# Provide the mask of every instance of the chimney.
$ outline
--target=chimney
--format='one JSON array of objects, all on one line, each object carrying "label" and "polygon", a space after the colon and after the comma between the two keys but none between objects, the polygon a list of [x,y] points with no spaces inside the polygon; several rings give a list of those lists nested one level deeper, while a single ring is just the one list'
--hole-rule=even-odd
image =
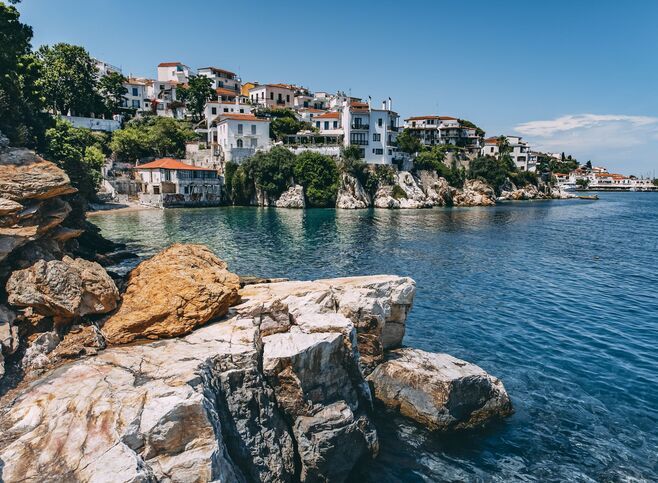
[{"label": "chimney", "polygon": [[370,111],[371,107],[371,96],[368,96],[368,108]]},{"label": "chimney", "polygon": [[388,110],[391,111],[392,111],[392,100],[390,96],[388,99]]},{"label": "chimney", "polygon": [[387,103],[385,99],[383,102],[382,100],[382,110],[386,110],[387,108]]}]

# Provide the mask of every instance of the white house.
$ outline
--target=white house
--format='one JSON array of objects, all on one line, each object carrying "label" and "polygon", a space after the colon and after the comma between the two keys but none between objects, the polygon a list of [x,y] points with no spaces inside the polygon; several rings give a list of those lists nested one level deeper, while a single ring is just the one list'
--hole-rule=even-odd
[{"label": "white house", "polygon": [[163,158],[136,167],[137,178],[141,185],[139,196],[140,203],[158,207],[198,205],[215,205],[221,202],[221,181],[216,170],[189,165],[179,160],[168,158]]},{"label": "white house", "polygon": [[341,112],[329,111],[317,115],[312,118],[312,125],[319,130],[319,134],[336,135],[340,135],[344,133],[341,124]]},{"label": "white house", "polygon": [[150,109],[149,88],[153,84],[153,80],[142,78],[129,77],[123,85],[128,90],[124,97],[123,107],[135,109],[139,112],[147,111]]},{"label": "white house", "polygon": [[301,121],[312,123],[315,126],[314,119],[315,117],[326,112],[325,110],[312,108],[301,108],[297,109],[296,108],[297,116]]},{"label": "white house", "polygon": [[160,81],[175,82],[180,84],[187,83],[190,75],[194,74],[194,71],[186,65],[179,62],[162,62],[157,67],[157,80]]},{"label": "white house", "polygon": [[465,126],[460,123],[459,119],[448,116],[425,115],[427,116],[416,116],[405,119],[405,127],[410,133],[418,138],[424,146],[444,145],[449,144],[466,148],[470,151],[479,152],[481,147],[481,140],[477,133],[476,128]]},{"label": "white house", "polygon": [[117,73],[121,74],[122,70],[118,67],[101,60],[94,58],[93,59],[97,69],[99,78],[103,77],[111,73]]},{"label": "white house", "polygon": [[253,155],[256,151],[269,149],[270,145],[269,128],[270,124],[269,120],[256,117],[252,114],[221,114],[214,120],[208,133],[208,141],[216,150],[224,162],[239,162]]},{"label": "white house", "polygon": [[213,89],[219,89],[217,88],[225,89],[229,91],[233,91],[236,95],[240,95],[241,85],[241,80],[236,73],[227,70],[214,67],[206,67],[198,69],[198,74],[207,77],[211,79],[213,83],[212,85]]},{"label": "white house", "polygon": [[249,98],[252,104],[270,108],[292,108],[294,105],[295,87],[287,84],[267,84],[265,85],[259,85],[249,90]]},{"label": "white house", "polygon": [[[525,171],[536,171],[536,157],[532,157],[529,143],[523,141],[521,137],[515,136],[505,136],[509,145],[511,150],[509,154],[514,162],[518,170]],[[498,158],[500,153],[499,146],[499,137],[492,137],[485,140],[480,154],[491,156]]]},{"label": "white house", "polygon": [[361,150],[361,154],[365,162],[371,164],[391,164],[396,161],[401,160],[401,156],[395,145],[398,132],[398,114],[392,110],[390,98],[382,103],[381,109],[372,108],[371,103],[345,101],[341,115],[341,125],[344,133],[343,142],[345,146],[352,145],[358,146]]},{"label": "white house", "polygon": [[253,109],[252,104],[242,103],[236,98],[233,102],[227,102],[219,100],[209,101],[206,104],[204,110],[204,116],[208,124],[208,129],[217,116],[228,114],[251,114]]}]

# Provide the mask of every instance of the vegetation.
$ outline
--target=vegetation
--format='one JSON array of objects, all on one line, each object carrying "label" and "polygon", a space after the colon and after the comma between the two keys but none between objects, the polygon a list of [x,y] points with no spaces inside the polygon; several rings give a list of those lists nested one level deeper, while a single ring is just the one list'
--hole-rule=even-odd
[{"label": "vegetation", "polygon": [[404,199],[408,198],[406,193],[399,185],[395,184],[396,185],[393,185],[391,196],[397,200]]},{"label": "vegetation", "polygon": [[186,103],[188,111],[192,114],[193,120],[198,121],[202,118],[206,102],[213,98],[215,93],[212,87],[212,82],[209,77],[197,75],[198,76],[190,75],[187,87],[182,87],[177,90],[177,97],[180,102]]},{"label": "vegetation", "polygon": [[486,182],[499,194],[500,188],[511,174],[516,172],[516,168],[510,156],[508,155],[502,155],[497,159],[490,156],[484,156],[476,158],[470,162],[468,177],[472,179],[479,178]]},{"label": "vegetation", "polygon": [[455,163],[450,167],[445,164],[446,154],[453,147],[448,145],[443,145],[439,146],[434,146],[430,149],[426,149],[419,153],[414,162],[414,171],[418,171],[425,170],[435,172],[439,176],[445,178],[451,186],[462,187],[465,177],[465,170],[457,168]]},{"label": "vegetation", "polygon": [[310,206],[315,207],[325,207],[332,206],[335,202],[337,194],[339,181],[339,174],[338,167],[333,157],[307,151],[300,154],[297,158],[295,163],[294,172],[295,180],[300,184],[304,186],[307,200]]},{"label": "vegetation", "polygon": [[42,112],[44,107],[44,98],[40,86],[41,64],[31,50],[32,28],[19,22],[19,14],[15,7],[0,3],[0,129],[9,139],[13,145],[42,149],[45,141],[45,130],[52,122],[51,117]]},{"label": "vegetation", "polygon": [[130,162],[134,162],[144,157],[167,157],[182,158],[185,154],[185,143],[196,139],[197,135],[191,129],[188,123],[171,118],[155,116],[148,116],[142,118],[130,120],[123,129],[114,131],[110,145],[111,150],[119,159]]},{"label": "vegetation", "polygon": [[273,148],[268,152],[258,152],[251,158],[245,161],[241,167],[248,175],[248,179],[252,179],[256,188],[267,193],[268,196],[278,197],[287,189],[293,176],[295,161],[295,157],[293,153],[287,149],[279,146]]},{"label": "vegetation", "polygon": [[224,173],[224,178],[226,193],[229,200],[234,204],[243,205],[249,204],[254,192],[254,186],[253,181],[248,178],[247,171],[241,166],[231,162],[225,164]]},{"label": "vegetation", "polygon": [[270,118],[270,137],[275,140],[282,141],[286,135],[292,135],[302,130],[315,130],[310,123],[298,120],[294,111],[286,108],[264,108],[259,110],[254,113],[258,116]]},{"label": "vegetation", "polygon": [[108,143],[108,136],[102,133],[95,133],[88,129],[75,128],[68,122],[61,120],[57,120],[55,126],[46,130],[45,134],[47,147],[44,154],[47,159],[54,162],[66,171],[71,180],[71,184],[78,189],[80,194],[87,200],[93,200],[96,195],[96,191],[102,179],[102,168],[105,161],[105,155]]},{"label": "vegetation", "polygon": [[409,129],[405,129],[399,133],[396,139],[397,144],[399,149],[403,152],[410,154],[414,154],[420,152],[423,148],[423,147],[420,141],[416,136],[412,135]]},{"label": "vegetation", "polygon": [[485,135],[485,131],[470,121],[462,119],[457,120],[462,126],[470,128],[474,128],[476,131],[476,135],[480,137],[484,137]]},{"label": "vegetation", "polygon": [[590,182],[589,179],[580,178],[576,180],[576,185],[581,188],[584,189],[586,189],[589,185]]},{"label": "vegetation", "polygon": [[128,90],[124,85],[127,79],[122,74],[114,72],[112,72],[101,78],[98,83],[98,88],[103,100],[104,106],[109,114],[115,114],[119,113],[123,105]]},{"label": "vegetation", "polygon": [[77,115],[87,116],[95,112],[97,113],[103,111],[102,100],[97,91],[97,69],[94,61],[89,54],[83,47],[63,43],[59,43],[52,46],[43,46],[37,51],[43,65],[42,76],[43,90],[47,107],[60,114],[66,114],[70,112]]}]

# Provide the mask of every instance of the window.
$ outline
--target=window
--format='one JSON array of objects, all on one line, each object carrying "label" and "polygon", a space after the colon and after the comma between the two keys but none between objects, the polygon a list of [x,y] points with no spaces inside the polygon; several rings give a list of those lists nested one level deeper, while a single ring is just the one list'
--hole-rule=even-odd
[{"label": "window", "polygon": [[242,124],[238,124],[238,134],[243,134],[243,126]]},{"label": "window", "polygon": [[373,150],[373,154],[379,155],[383,155],[383,149],[379,148],[374,148]]},{"label": "window", "polygon": [[373,133],[373,141],[381,141],[381,134],[375,133]]},{"label": "window", "polygon": [[257,140],[256,138],[252,138],[251,141],[251,147],[256,148],[257,146]]},{"label": "window", "polygon": [[239,112],[242,113],[244,113],[244,109],[241,108]]},{"label": "window", "polygon": [[237,142],[237,146],[238,148],[242,148],[243,146],[243,141],[242,139],[238,139]]},{"label": "window", "polygon": [[255,124],[252,124],[251,127],[251,133],[252,135],[256,135],[256,132],[257,128]]},{"label": "window", "polygon": [[160,90],[164,90],[165,87],[164,84],[159,84],[159,88]]},{"label": "window", "polygon": [[224,112],[226,113],[230,111],[229,110],[228,108],[224,108],[223,111]]},{"label": "window", "polygon": [[338,125],[338,123],[339,122],[335,121],[333,123],[333,128],[336,129],[337,129]]},{"label": "window", "polygon": [[140,100],[132,100],[132,107],[135,108],[140,108]]},{"label": "window", "polygon": [[278,93],[278,101],[282,101],[282,94],[280,93]]},{"label": "window", "polygon": [[358,133],[352,132],[354,133],[350,133],[350,142],[351,144],[362,145],[366,145],[368,144],[367,133]]},{"label": "window", "polygon": [[153,193],[157,195],[161,194],[160,193],[160,187],[158,186],[154,186],[153,189]]},{"label": "window", "polygon": [[380,118],[378,120],[378,126],[381,127],[383,126],[383,120],[384,119]]},{"label": "window", "polygon": [[138,96],[138,88],[134,87],[132,89],[132,95],[134,96]]},{"label": "window", "polygon": [[212,107],[211,110],[212,115],[216,115],[217,113],[217,109],[216,107]]},{"label": "window", "polygon": [[290,102],[290,95],[286,95],[286,101],[289,102]]},{"label": "window", "polygon": [[157,105],[157,110],[164,110],[165,106],[163,105],[165,104],[159,103]]},{"label": "window", "polygon": [[329,123],[328,121],[324,121],[324,129],[327,130],[329,129]]},{"label": "window", "polygon": [[316,121],[316,126],[319,130],[321,124],[320,121]]},{"label": "window", "polygon": [[270,99],[273,100],[274,100],[274,93],[272,92],[270,92]]}]

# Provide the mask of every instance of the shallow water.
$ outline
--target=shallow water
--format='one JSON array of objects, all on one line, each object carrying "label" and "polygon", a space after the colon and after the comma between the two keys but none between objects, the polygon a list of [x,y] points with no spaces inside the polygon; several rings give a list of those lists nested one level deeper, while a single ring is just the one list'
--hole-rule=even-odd
[{"label": "shallow water", "polygon": [[305,279],[363,274],[391,273],[411,276],[419,284],[416,300],[408,321],[405,343],[428,350],[445,352],[476,363],[503,380],[517,410],[512,417],[483,431],[450,438],[432,435],[404,421],[384,418],[379,423],[382,450],[378,460],[365,466],[355,481],[511,481],[581,481],[658,480],[658,224],[658,193],[602,193],[599,201],[514,202],[491,208],[438,209],[398,211],[286,210],[247,208],[215,208],[102,214],[91,218],[108,238],[125,242],[145,256],[175,241],[208,244],[237,273]]}]

